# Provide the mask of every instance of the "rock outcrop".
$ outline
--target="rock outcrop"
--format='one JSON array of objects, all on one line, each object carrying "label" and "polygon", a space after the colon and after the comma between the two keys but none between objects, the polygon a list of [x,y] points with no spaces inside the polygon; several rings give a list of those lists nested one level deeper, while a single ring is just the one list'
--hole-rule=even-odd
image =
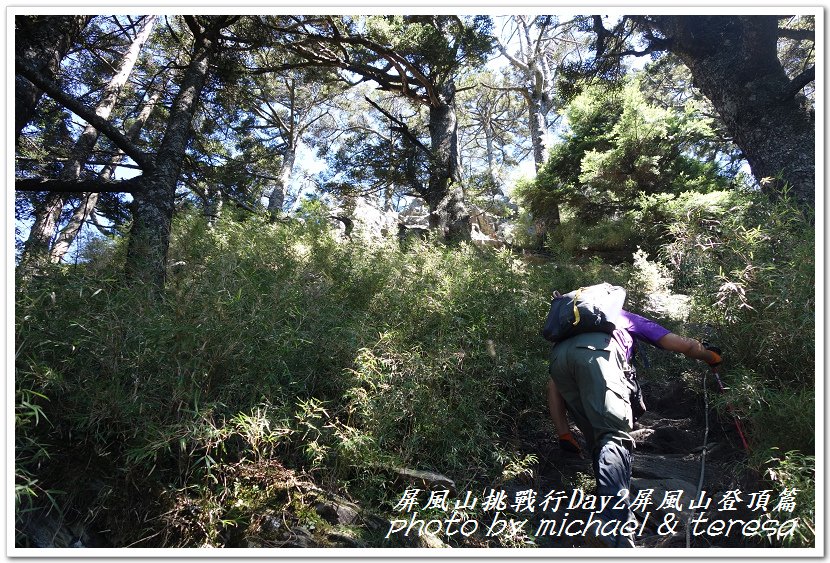
[{"label": "rock outcrop", "polygon": [[[401,237],[413,235],[420,236],[429,229],[429,209],[421,199],[414,199],[398,212],[383,207],[377,198],[360,196],[353,198],[332,210],[331,216],[333,223],[341,232],[344,237],[357,233],[370,237],[385,237],[396,233]],[[471,238],[474,244],[499,248],[508,245],[515,245],[517,238],[521,233],[521,227],[517,228],[513,221],[518,214],[518,206],[505,196],[497,196],[486,209],[470,205],[471,227]]]}]

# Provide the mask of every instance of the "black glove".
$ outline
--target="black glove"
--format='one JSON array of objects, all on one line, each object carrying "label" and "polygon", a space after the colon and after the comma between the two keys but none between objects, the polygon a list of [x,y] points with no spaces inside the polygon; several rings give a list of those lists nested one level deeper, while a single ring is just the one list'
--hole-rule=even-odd
[{"label": "black glove", "polygon": [[713,361],[707,361],[712,367],[717,366],[721,364],[722,360],[722,353],[720,349],[716,347],[710,345],[706,342],[702,342],[703,347],[708,351],[712,353],[715,357]]},{"label": "black glove", "polygon": [[582,451],[578,444],[569,432],[565,434],[558,435],[559,442],[559,446],[564,450],[569,452],[574,453],[582,457]]}]

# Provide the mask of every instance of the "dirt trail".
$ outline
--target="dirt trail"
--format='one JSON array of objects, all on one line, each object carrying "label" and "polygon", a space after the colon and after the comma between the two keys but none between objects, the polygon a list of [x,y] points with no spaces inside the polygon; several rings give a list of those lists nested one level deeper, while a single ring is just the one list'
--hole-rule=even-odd
[{"label": "dirt trail", "polygon": [[[639,523],[635,542],[637,548],[687,548],[725,548],[762,547],[761,540],[750,541],[741,534],[739,525],[732,526],[728,535],[716,527],[708,534],[710,522],[719,519],[749,521],[758,517],[746,508],[747,495],[728,512],[719,512],[719,501],[728,490],[758,491],[752,476],[735,472],[744,458],[744,451],[734,425],[728,420],[718,420],[711,412],[705,466],[702,462],[705,427],[703,403],[679,379],[663,383],[643,383],[649,410],[637,423],[633,434],[638,444],[633,458],[632,499],[642,491],[651,490],[651,504],[636,513]],[[580,532],[568,536],[568,523],[587,522],[598,509],[584,502],[575,508],[570,507],[572,496],[592,495],[594,485],[591,461],[560,449],[552,423],[541,408],[538,412],[529,413],[518,422],[513,444],[524,456],[533,455],[539,460],[534,472],[493,487],[503,492],[506,506],[512,505],[518,496],[533,490],[536,500],[534,510],[493,510],[479,516],[477,532],[463,538],[457,531],[462,521],[455,521],[456,531],[451,539],[445,533],[405,534],[402,528],[389,540],[371,540],[364,544],[343,540],[357,528],[390,531],[392,523],[365,513],[362,508],[326,494],[317,495],[317,513],[334,526],[351,526],[349,534],[335,534],[322,538],[300,526],[278,535],[278,541],[263,542],[246,537],[236,543],[241,547],[388,547],[391,540],[396,547],[426,548],[519,547],[531,542],[540,548],[589,548]],[[709,521],[697,525],[698,534],[686,535],[686,522],[702,513],[688,510],[689,503],[698,498],[702,467],[704,471],[702,489],[710,504],[704,515]],[[413,471],[427,480],[412,487],[440,490],[449,478],[434,473]],[[683,510],[660,508],[664,496],[682,491],[678,500]],[[552,492],[564,497],[555,513],[550,503],[543,511],[544,498]],[[500,519],[504,521],[504,534],[487,535],[488,528],[501,529],[495,523]],[[571,431],[584,447],[584,440],[577,429]],[[660,526],[667,521],[674,523],[671,531]],[[458,491],[450,503],[463,497],[463,491]],[[510,520],[518,524],[516,534],[509,533],[513,525]]]},{"label": "dirt trail", "polygon": [[[635,499],[640,491],[653,490],[650,499],[652,503],[635,512],[640,525],[634,544],[642,548],[687,548],[686,522],[692,514],[689,507],[691,501],[698,499],[701,474],[703,469],[703,500],[712,499],[704,516],[709,520],[691,528],[688,546],[694,548],[721,547],[759,547],[762,543],[747,541],[735,524],[727,537],[715,527],[711,536],[706,528],[715,519],[751,520],[756,517],[746,508],[747,492],[759,490],[753,474],[738,474],[737,469],[746,455],[736,428],[730,421],[719,420],[710,410],[705,464],[702,463],[705,429],[704,404],[679,380],[660,383],[644,382],[644,389],[649,410],[636,424],[633,434],[637,443],[632,466],[631,499]],[[580,508],[565,510],[575,487],[581,486],[586,494],[592,494],[593,476],[589,455],[582,459],[559,448],[552,424],[547,421],[520,438],[522,445],[537,456],[540,463],[534,483],[516,483],[513,488],[518,490],[529,485],[537,492],[537,505],[551,491],[564,491],[567,497],[557,513],[536,511],[528,529],[535,533],[542,518],[555,520],[558,532],[563,519],[587,521],[591,512]],[[581,536],[549,535],[536,535],[536,543],[539,547],[578,548],[588,547]],[[718,512],[719,502],[727,491],[740,490],[743,502],[734,504],[734,510]],[[679,498],[680,511],[674,508],[658,509],[667,493],[683,490]],[[677,521],[672,534],[664,527],[661,535],[659,526],[667,520]],[[578,430],[572,424],[572,433],[584,447],[585,442]],[[696,510],[694,518],[702,511]]]}]

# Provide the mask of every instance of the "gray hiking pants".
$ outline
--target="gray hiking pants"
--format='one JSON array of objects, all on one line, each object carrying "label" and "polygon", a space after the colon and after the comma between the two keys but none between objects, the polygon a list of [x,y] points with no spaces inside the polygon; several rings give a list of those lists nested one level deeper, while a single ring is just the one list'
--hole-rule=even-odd
[{"label": "gray hiking pants", "polygon": [[[631,469],[631,453],[635,443],[629,433],[633,428],[633,419],[625,373],[626,362],[622,351],[611,335],[603,333],[586,333],[564,340],[553,347],[550,363],[550,375],[564,399],[569,412],[584,435],[591,453],[597,486],[597,495],[615,497],[614,501],[598,516],[603,522],[618,521],[620,526],[634,519],[626,493],[619,493],[630,489]],[[623,538],[603,534],[604,540],[612,546],[631,547]],[[618,510],[612,508],[624,494],[626,499]],[[605,530],[615,529],[610,524]]]}]

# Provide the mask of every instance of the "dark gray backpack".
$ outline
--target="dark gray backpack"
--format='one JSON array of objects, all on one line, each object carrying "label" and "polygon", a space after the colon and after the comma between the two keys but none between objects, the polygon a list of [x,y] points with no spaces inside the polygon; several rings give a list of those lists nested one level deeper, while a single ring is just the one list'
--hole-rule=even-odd
[{"label": "dark gray backpack", "polygon": [[575,335],[587,332],[597,332],[612,333],[619,318],[625,301],[626,293],[624,288],[606,283],[599,284],[580,288],[564,295],[555,295],[552,301],[550,311],[542,332],[543,337],[552,342],[559,342]]}]

